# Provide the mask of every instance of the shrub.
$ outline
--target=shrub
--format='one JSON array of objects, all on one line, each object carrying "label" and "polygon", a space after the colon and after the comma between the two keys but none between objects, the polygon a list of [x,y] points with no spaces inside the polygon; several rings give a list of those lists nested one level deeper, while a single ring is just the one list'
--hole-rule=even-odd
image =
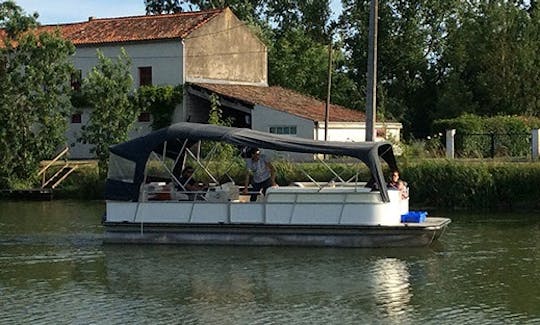
[{"label": "shrub", "polygon": [[[483,163],[468,163],[438,159],[410,162],[401,168],[401,177],[409,183],[411,194],[411,207],[465,208],[482,209],[512,208],[525,209],[540,209],[540,195],[540,163],[491,162]],[[55,196],[61,198],[102,199],[104,191],[104,180],[100,178],[95,165],[89,165],[80,168],[63,182],[55,192]],[[278,185],[288,185],[294,181],[311,181],[301,170],[306,172],[317,181],[328,181],[336,177],[327,168],[320,163],[313,162],[295,163],[283,160],[272,163],[276,168]],[[330,162],[329,164],[345,181],[359,173],[359,181],[369,180],[369,169],[363,165],[341,162]],[[245,173],[244,164],[234,164],[228,173],[237,184],[243,184]],[[204,176],[202,172],[196,179],[204,180]],[[390,174],[387,167],[384,175]],[[230,181],[224,178],[220,182]]]},{"label": "shrub", "polygon": [[410,187],[412,204],[416,204],[443,207],[466,207],[485,208],[489,207],[492,201],[493,180],[487,167],[481,164],[467,165],[461,163],[445,160],[437,161],[426,161],[409,167],[402,171],[402,178],[408,182]]},{"label": "shrub", "polygon": [[105,187],[105,179],[101,177],[96,164],[89,164],[80,167],[70,175],[55,189],[54,194],[55,198],[95,199],[103,199]]},{"label": "shrub", "polygon": [[527,156],[530,151],[529,136],[532,129],[540,127],[540,119],[531,117],[513,116],[506,116],[484,117],[470,114],[466,114],[457,118],[441,120],[435,120],[433,127],[438,132],[444,132],[448,129],[457,129],[455,141],[457,155],[464,157],[487,157],[493,154],[497,156]]}]

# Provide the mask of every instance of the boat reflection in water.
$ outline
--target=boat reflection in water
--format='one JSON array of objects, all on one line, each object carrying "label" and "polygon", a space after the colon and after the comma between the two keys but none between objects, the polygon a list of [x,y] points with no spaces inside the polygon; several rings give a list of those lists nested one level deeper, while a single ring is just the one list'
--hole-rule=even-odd
[{"label": "boat reflection in water", "polygon": [[395,318],[396,322],[403,319],[403,314],[411,311],[409,303],[412,296],[411,287],[409,280],[410,275],[405,262],[395,258],[388,258],[375,261],[373,269],[373,293],[377,305],[384,309],[382,312],[387,315],[389,319]]},{"label": "boat reflection in water", "polygon": [[163,304],[173,306],[183,322],[208,323],[245,323],[253,320],[291,323],[291,320],[318,323],[326,319],[330,321],[342,318],[344,322],[358,320],[359,315],[366,313],[366,320],[372,321],[373,314],[389,320],[403,319],[411,309],[409,303],[412,295],[407,264],[399,258],[371,255],[373,251],[367,253],[356,250],[346,250],[311,248],[245,247],[216,247],[126,246],[119,250],[114,245],[105,248],[108,277],[111,290],[133,303],[139,295],[144,294],[144,302],[134,307],[145,309],[149,306]]}]

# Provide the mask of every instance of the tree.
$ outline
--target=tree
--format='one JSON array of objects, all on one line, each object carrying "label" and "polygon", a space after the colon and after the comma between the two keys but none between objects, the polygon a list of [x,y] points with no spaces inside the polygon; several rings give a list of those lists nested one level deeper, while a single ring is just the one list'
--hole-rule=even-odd
[{"label": "tree", "polygon": [[278,85],[296,90],[302,93],[310,94],[323,99],[326,95],[326,81],[328,62],[328,52],[327,47],[314,41],[308,37],[300,30],[291,30],[282,32],[280,36],[274,36],[273,43],[269,48],[269,84]]},{"label": "tree", "polygon": [[182,8],[180,5],[178,0],[144,0],[145,5],[146,9],[146,15],[155,15],[182,12]]},{"label": "tree", "polygon": [[191,11],[196,10],[206,10],[230,7],[239,19],[256,25],[259,18],[257,13],[265,1],[263,0],[181,0],[181,7],[189,8]]},{"label": "tree", "polygon": [[147,85],[139,88],[133,97],[133,104],[142,112],[149,112],[152,116],[152,122],[151,126],[153,130],[155,130],[169,126],[172,122],[173,113],[177,105],[182,102],[183,94],[183,89],[182,85],[172,86],[163,86]]},{"label": "tree", "polygon": [[105,57],[101,51],[97,51],[99,64],[91,70],[87,77],[83,80],[82,91],[92,109],[89,123],[82,129],[81,142],[95,145],[92,151],[97,155],[100,175],[104,176],[107,171],[108,148],[112,145],[127,140],[128,132],[138,116],[139,109],[131,103],[130,97],[133,81],[130,71],[131,61],[126,51],[122,49],[120,54],[115,60]]},{"label": "tree", "polygon": [[[448,47],[442,58],[441,63],[448,72],[441,84],[441,99],[438,104],[439,117],[448,118],[467,112],[487,116],[514,114],[540,115],[540,103],[537,99],[540,91],[540,60],[538,54],[538,45],[540,41],[540,23],[538,14],[518,1],[514,2],[510,1],[498,2],[480,1],[463,6],[449,34]],[[462,106],[463,93],[467,95],[467,104]]]},{"label": "tree", "polygon": [[[430,128],[431,118],[430,114],[436,102],[436,87],[440,77],[437,67],[438,60],[445,46],[446,30],[446,23],[454,14],[459,2],[455,0],[441,1],[420,0],[415,1],[380,0],[379,7],[378,60],[378,89],[377,110],[389,118],[403,123],[406,131],[418,134],[424,133]],[[361,90],[366,83],[368,35],[368,27],[370,0],[343,0],[344,9],[340,21],[340,28],[348,58],[348,71],[351,78]]]},{"label": "tree", "polygon": [[330,19],[331,17],[330,0],[306,1],[275,0],[273,1],[266,1],[264,14],[265,18],[277,27],[273,29],[277,32],[285,32],[293,30],[301,30],[311,39],[316,42],[323,44],[327,44],[330,40],[330,36],[332,28]]},{"label": "tree", "polygon": [[67,117],[71,111],[70,94],[70,78],[73,68],[69,58],[74,52],[74,47],[70,42],[63,39],[58,32],[50,33],[35,31],[37,14],[28,17],[13,1],[0,2],[0,26],[4,31],[0,47],[0,162],[0,187],[31,186],[30,182],[36,178],[40,160],[51,158],[58,146],[65,142],[64,133],[67,126]]}]

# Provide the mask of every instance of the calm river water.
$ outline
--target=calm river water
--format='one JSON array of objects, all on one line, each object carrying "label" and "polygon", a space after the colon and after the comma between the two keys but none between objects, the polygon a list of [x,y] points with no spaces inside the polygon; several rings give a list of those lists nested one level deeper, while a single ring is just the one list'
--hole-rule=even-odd
[{"label": "calm river water", "polygon": [[436,246],[422,249],[345,249],[189,246],[138,246],[102,245],[100,220],[104,210],[103,202],[54,201],[50,202],[0,202],[0,324],[260,324],[540,324],[540,214],[476,215],[456,214],[448,231]]}]

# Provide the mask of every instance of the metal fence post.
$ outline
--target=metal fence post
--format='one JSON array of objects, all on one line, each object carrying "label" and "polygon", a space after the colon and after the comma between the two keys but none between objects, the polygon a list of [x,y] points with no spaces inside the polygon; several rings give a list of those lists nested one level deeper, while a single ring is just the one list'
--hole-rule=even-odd
[{"label": "metal fence post", "polygon": [[534,160],[538,160],[540,152],[540,129],[533,129],[532,132],[532,159]]},{"label": "metal fence post", "polygon": [[491,144],[490,151],[491,158],[493,159],[495,155],[495,133],[493,132],[491,132],[490,135]]},{"label": "metal fence post", "polygon": [[451,130],[446,130],[446,158],[450,159],[454,159],[455,156],[454,151],[455,150],[454,145],[454,138],[456,131],[455,129],[449,129]]}]

